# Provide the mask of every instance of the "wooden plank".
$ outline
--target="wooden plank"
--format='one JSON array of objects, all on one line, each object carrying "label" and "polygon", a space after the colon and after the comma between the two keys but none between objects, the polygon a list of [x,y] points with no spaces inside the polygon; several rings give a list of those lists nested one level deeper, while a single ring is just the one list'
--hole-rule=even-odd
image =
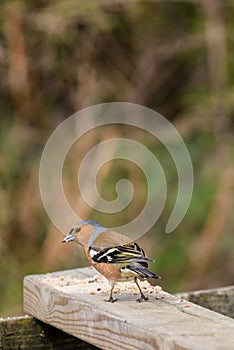
[{"label": "wooden plank", "polygon": [[201,290],[184,293],[177,294],[178,296],[183,298],[194,303],[209,309],[220,313],[227,316],[234,318],[234,286],[227,286],[227,287],[205,290]]},{"label": "wooden plank", "polygon": [[28,316],[18,316],[20,317],[4,318],[0,318],[0,349],[7,350],[18,350],[22,349],[27,350],[61,350],[61,344],[64,350],[71,350],[75,349],[84,350],[98,350],[98,348],[66,333],[60,330],[35,319],[35,318]]},{"label": "wooden plank", "polygon": [[[24,308],[26,312],[43,321],[103,349],[113,350],[122,349],[130,350],[145,349],[173,349],[180,350],[189,349],[193,350],[204,349],[234,349],[234,320],[174,296],[162,291],[155,295],[150,294],[148,303],[135,303],[136,296],[129,294],[120,295],[118,302],[111,304],[104,301],[107,296],[102,293],[92,294],[79,292],[81,287],[75,284],[71,290],[70,284],[66,285],[66,279],[71,275],[79,279],[90,277],[98,274],[91,268],[57,272],[48,275],[35,275],[24,277]],[[65,282],[62,288],[55,284],[47,283],[48,276],[52,279],[60,279]]]}]

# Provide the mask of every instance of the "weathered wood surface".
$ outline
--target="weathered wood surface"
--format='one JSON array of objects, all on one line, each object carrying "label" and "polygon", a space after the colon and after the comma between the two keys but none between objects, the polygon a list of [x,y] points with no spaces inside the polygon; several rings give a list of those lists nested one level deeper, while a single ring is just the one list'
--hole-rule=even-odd
[{"label": "weathered wood surface", "polygon": [[190,292],[177,294],[178,296],[186,299],[187,300],[204,307],[230,317],[234,318],[234,286],[227,286],[229,287],[218,288],[216,289],[202,290]]},{"label": "weathered wood surface", "polygon": [[[157,299],[149,294],[149,301],[144,303],[136,303],[134,295],[121,295],[119,300],[113,304],[104,302],[104,294],[87,295],[76,293],[68,293],[65,288],[62,292],[44,282],[46,274],[27,276],[24,281],[24,308],[26,312],[43,321],[103,349],[113,350],[122,349],[131,350],[148,349],[152,350],[159,349],[181,350],[190,349],[215,350],[234,349],[234,323],[232,319],[183,300],[164,292],[159,293]],[[91,268],[86,268],[53,273],[49,276],[64,276],[70,273],[77,278],[87,278],[97,273]]]},{"label": "weathered wood surface", "polygon": [[76,349],[83,350],[98,350],[98,348],[66,333],[29,316],[18,316],[20,317],[4,318],[0,318],[0,350],[5,350],[61,350],[61,348],[68,350],[72,350]]}]

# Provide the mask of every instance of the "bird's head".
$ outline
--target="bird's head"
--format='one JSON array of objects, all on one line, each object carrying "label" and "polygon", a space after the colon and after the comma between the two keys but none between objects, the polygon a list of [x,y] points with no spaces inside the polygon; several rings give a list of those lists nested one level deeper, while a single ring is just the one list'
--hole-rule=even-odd
[{"label": "bird's head", "polygon": [[78,224],[76,225],[75,225],[70,229],[68,233],[62,241],[62,243],[66,243],[68,242],[75,241],[77,238],[78,233],[81,231],[82,227],[83,226]]},{"label": "bird's head", "polygon": [[102,226],[102,225],[96,222],[90,220],[86,220],[78,223],[71,228],[68,233],[62,241],[62,243],[65,243],[73,241],[82,245],[89,245],[90,240],[92,240],[92,235],[96,236],[98,234],[106,230],[108,230]]}]

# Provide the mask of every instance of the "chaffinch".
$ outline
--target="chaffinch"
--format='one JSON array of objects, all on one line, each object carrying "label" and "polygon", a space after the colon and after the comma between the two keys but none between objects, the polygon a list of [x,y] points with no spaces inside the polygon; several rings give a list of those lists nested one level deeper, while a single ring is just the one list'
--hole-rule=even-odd
[{"label": "chaffinch", "polygon": [[87,257],[93,267],[108,279],[111,287],[109,299],[107,301],[112,302],[116,301],[112,295],[115,284],[119,281],[125,281],[134,280],[140,292],[140,298],[136,300],[140,302],[149,300],[143,293],[139,285],[137,278],[143,279],[154,278],[160,278],[158,275],[148,270],[148,262],[153,260],[145,256],[144,250],[139,245],[128,238],[128,237],[117,232],[112,231],[98,223],[90,220],[82,221],[72,227],[67,235],[63,240],[62,243],[74,241],[84,246]]}]

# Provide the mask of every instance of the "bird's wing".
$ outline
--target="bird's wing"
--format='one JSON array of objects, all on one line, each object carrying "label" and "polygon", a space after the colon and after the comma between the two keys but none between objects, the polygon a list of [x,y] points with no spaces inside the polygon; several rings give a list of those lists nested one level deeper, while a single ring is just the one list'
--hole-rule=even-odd
[{"label": "bird's wing", "polygon": [[124,263],[122,264],[133,262],[140,262],[144,263],[148,266],[147,262],[152,261],[152,259],[146,257],[144,252],[142,248],[140,248],[138,244],[134,243],[130,244],[121,246],[113,247],[105,249],[97,250],[96,251],[94,247],[91,247],[90,252],[91,257],[94,262],[97,263],[101,263],[101,262],[113,264],[114,263]]},{"label": "bird's wing", "polygon": [[148,269],[145,265],[144,267],[141,263],[130,263],[132,264],[125,265],[125,266],[121,268],[121,272],[125,273],[129,271],[133,272],[135,274],[140,277],[144,279],[153,278],[162,278],[156,274]]},{"label": "bird's wing", "polygon": [[116,247],[132,243],[134,241],[133,240],[126,236],[117,232],[113,231],[107,229],[106,231],[100,233],[97,237],[92,243],[92,247],[98,249],[103,249],[107,248]]}]

